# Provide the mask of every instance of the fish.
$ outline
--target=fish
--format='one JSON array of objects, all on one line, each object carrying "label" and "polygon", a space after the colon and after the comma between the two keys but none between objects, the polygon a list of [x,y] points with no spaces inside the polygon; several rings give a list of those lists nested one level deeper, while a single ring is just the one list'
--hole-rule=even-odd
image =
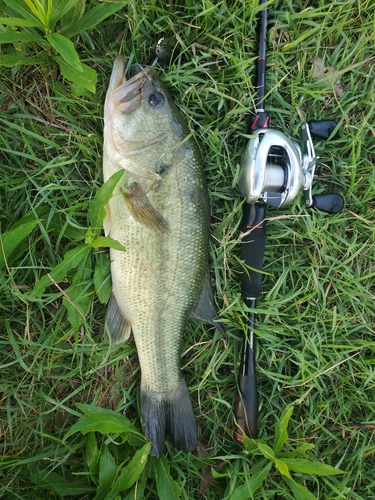
[{"label": "fish", "polygon": [[159,457],[164,453],[166,436],[170,436],[176,450],[195,451],[197,444],[197,426],[187,386],[181,372],[181,347],[187,322],[191,317],[218,327],[218,322],[209,279],[208,250],[210,215],[209,197],[202,160],[196,143],[183,117],[153,67],[135,65],[125,74],[125,58],[120,55],[115,59],[106,96],[104,109],[103,174],[104,182],[121,169],[123,173],[107,206],[103,225],[105,234],[120,243],[126,250],[110,249],[112,292],[107,308],[106,327],[113,343],[125,342],[132,332],[135,342],[141,371],[140,392],[140,406],[145,436],[151,443],[151,455]]}]

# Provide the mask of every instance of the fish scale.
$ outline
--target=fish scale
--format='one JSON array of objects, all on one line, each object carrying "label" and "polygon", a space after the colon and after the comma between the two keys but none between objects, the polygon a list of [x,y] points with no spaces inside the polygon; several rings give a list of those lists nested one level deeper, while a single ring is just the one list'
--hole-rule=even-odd
[{"label": "fish scale", "polygon": [[125,341],[131,330],[135,339],[141,370],[141,410],[145,433],[152,443],[152,455],[159,456],[163,453],[165,434],[171,434],[175,448],[191,451],[196,447],[196,424],[187,388],[181,373],[181,344],[187,320],[192,316],[213,324],[216,317],[208,281],[209,202],[202,164],[197,148],[182,117],[152,68],[145,68],[127,81],[123,74],[125,60],[120,56],[115,62],[105,103],[104,130],[103,172],[105,181],[120,169],[125,171],[106,209],[105,233],[125,246],[125,251],[110,249],[113,288],[107,314],[107,323],[113,342]]},{"label": "fish scale", "polygon": [[[170,225],[170,233],[163,235],[141,226],[129,216],[125,218],[126,231],[121,231],[122,225],[120,221],[117,230],[111,233],[111,237],[119,241],[128,250],[124,252],[111,250],[112,274],[121,278],[114,281],[113,291],[117,297],[124,297],[123,312],[131,323],[142,370],[142,386],[161,395],[179,387],[181,377],[180,372],[180,338],[184,330],[186,322],[195,307],[201,293],[206,273],[206,232],[199,229],[199,221],[206,217],[205,203],[194,208],[189,201],[190,195],[191,183],[184,182],[190,187],[183,193],[180,188],[178,204],[167,204],[163,201],[170,190],[170,184],[177,185],[174,177],[181,173],[186,178],[185,167],[181,162],[179,167],[154,196],[150,195],[150,200]],[[185,231],[186,219],[193,216],[197,226],[187,235]],[[123,202],[119,196],[117,201],[118,211],[124,213]],[[191,280],[189,268],[197,268]],[[154,336],[153,331],[159,332]]]}]

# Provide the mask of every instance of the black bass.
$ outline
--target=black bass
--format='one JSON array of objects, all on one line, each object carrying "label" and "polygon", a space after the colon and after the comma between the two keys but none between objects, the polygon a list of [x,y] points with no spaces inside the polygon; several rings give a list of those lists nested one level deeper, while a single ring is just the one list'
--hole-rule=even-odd
[{"label": "black bass", "polygon": [[214,324],[215,314],[208,278],[209,201],[202,163],[197,148],[181,115],[152,67],[134,67],[138,72],[128,79],[124,74],[125,62],[121,55],[115,61],[106,97],[104,113],[104,147],[103,172],[105,181],[121,168],[125,171],[106,209],[105,233],[122,244],[126,251],[111,250],[111,270],[113,289],[107,313],[107,325],[113,342],[117,343],[127,339],[131,330],[134,334],[141,370],[141,410],[145,434],[152,444],[152,454],[159,457],[163,452],[166,433],[172,437],[175,448],[191,451],[196,448],[197,437],[196,424],[188,391],[180,369],[181,342],[187,320],[192,317]]}]

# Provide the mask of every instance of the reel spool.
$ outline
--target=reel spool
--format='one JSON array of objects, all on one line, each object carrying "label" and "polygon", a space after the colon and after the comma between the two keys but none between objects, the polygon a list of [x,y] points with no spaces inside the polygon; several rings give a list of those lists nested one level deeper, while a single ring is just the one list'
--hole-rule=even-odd
[{"label": "reel spool", "polygon": [[343,208],[343,200],[341,196],[336,194],[328,194],[312,196],[312,185],[318,158],[315,154],[310,128],[320,129],[320,138],[328,138],[332,130],[332,121],[317,121],[302,124],[302,148],[281,131],[265,128],[253,131],[244,154],[239,183],[240,191],[248,204],[263,203],[276,208],[286,207],[291,204],[301,190],[303,191],[306,207],[314,207],[327,213],[337,213]]}]

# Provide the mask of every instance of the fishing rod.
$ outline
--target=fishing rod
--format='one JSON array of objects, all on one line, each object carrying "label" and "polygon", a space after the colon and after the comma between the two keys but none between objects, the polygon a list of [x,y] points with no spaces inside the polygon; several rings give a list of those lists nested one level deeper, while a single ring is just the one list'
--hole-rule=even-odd
[{"label": "fishing rod", "polygon": [[[265,97],[267,33],[268,23],[267,7],[263,7],[260,13],[259,28],[259,43],[257,65],[256,98],[256,111],[250,121],[248,133],[251,137],[248,142],[242,162],[239,184],[240,193],[245,197],[241,225],[242,238],[241,245],[241,257],[246,269],[241,276],[241,289],[243,300],[248,309],[247,326],[243,341],[235,406],[234,411],[236,420],[235,439],[239,442],[243,442],[243,434],[255,439],[258,433],[257,425],[258,417],[257,390],[255,352],[255,308],[262,291],[262,274],[266,236],[265,216],[267,207],[284,208],[291,204],[302,189],[306,207],[312,207],[327,213],[336,214],[343,208],[343,198],[336,193],[312,195],[312,184],[318,159],[315,155],[312,136],[322,139],[328,139],[337,125],[333,120],[315,120],[302,124],[302,147],[281,131],[269,128],[270,118],[265,109]],[[265,5],[267,0],[260,0],[260,6]]]}]

